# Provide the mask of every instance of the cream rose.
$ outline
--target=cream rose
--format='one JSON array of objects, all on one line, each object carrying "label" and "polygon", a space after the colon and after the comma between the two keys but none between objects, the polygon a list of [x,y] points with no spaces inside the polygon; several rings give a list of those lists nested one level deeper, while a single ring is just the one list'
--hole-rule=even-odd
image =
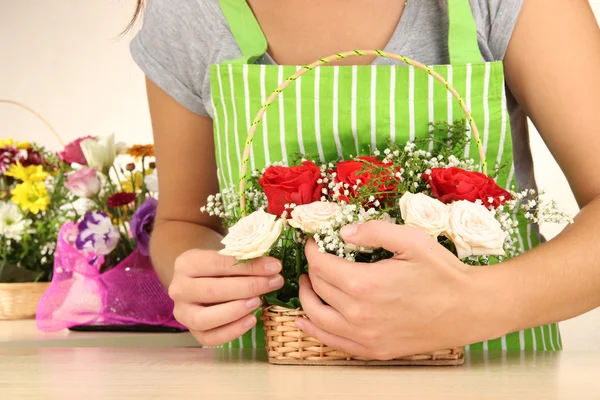
[{"label": "cream rose", "polygon": [[496,219],[494,215],[483,205],[463,200],[454,202],[450,206],[450,211],[449,230],[446,234],[448,238],[452,240],[456,247],[459,258],[464,258],[473,255],[483,256],[484,255],[495,255],[500,256],[505,254],[503,247],[508,234],[502,228],[500,223]]},{"label": "cream rose", "polygon": [[295,228],[300,229],[305,233],[314,234],[321,225],[328,222],[341,208],[338,204],[334,203],[317,201],[306,205],[300,205],[294,208],[291,214],[291,219],[288,220],[289,225]]},{"label": "cream rose", "polygon": [[218,253],[227,256],[232,256],[239,260],[247,260],[257,258],[267,253],[280,236],[283,228],[283,222],[275,216],[267,213],[261,209],[239,220],[235,225],[230,228],[228,235],[220,242],[226,246]]},{"label": "cream rose", "polygon": [[421,193],[414,194],[408,192],[403,195],[399,201],[399,205],[402,218],[404,221],[405,225],[416,227],[423,230],[435,238],[449,229],[449,207],[438,200]]}]

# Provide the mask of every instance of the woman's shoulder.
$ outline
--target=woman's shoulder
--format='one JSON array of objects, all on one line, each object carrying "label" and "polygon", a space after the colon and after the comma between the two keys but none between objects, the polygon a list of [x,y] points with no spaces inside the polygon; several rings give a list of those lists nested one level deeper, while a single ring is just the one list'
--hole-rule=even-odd
[{"label": "woman's shoulder", "polygon": [[142,26],[137,36],[164,37],[170,40],[177,40],[179,45],[184,46],[195,43],[199,37],[211,37],[219,34],[223,29],[227,29],[227,23],[221,11],[218,0],[151,0],[144,12]]},{"label": "woman's shoulder", "polygon": [[224,49],[235,48],[235,42],[232,38],[218,0],[150,0],[144,13],[140,29],[131,41],[130,48],[133,59],[147,76],[170,95],[191,110],[203,115],[207,113],[202,101],[203,91],[208,75],[209,67]]}]

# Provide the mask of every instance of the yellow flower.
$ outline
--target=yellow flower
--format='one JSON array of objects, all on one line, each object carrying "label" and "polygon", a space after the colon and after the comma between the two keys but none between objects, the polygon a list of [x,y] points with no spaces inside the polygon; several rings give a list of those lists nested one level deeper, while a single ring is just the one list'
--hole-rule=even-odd
[{"label": "yellow flower", "polygon": [[[141,191],[143,183],[143,177],[141,173],[139,172],[135,172],[128,177],[128,179],[121,181],[121,184],[123,188],[123,191],[129,193],[135,193],[139,191]],[[135,190],[133,187],[133,181],[135,181]]]},{"label": "yellow flower", "polygon": [[24,211],[28,211],[34,214],[38,214],[41,211],[45,211],[50,203],[50,199],[46,188],[42,182],[27,181],[17,185],[11,192],[12,196],[11,200]]},{"label": "yellow flower", "polygon": [[8,147],[12,147],[14,144],[14,140],[11,138],[7,138],[9,139],[0,139],[0,148]]},{"label": "yellow flower", "polygon": [[34,166],[34,165],[23,167],[18,161],[17,164],[12,165],[11,168],[4,174],[24,182],[35,181],[33,182],[41,181],[45,180],[48,175],[48,173],[44,171],[41,165]]},{"label": "yellow flower", "polygon": [[17,143],[16,146],[17,149],[26,150],[31,149],[32,147],[30,143],[26,141],[22,141]]},{"label": "yellow flower", "polygon": [[9,147],[15,147],[18,149],[23,150],[27,150],[31,148],[32,147],[30,143],[26,141],[19,142],[15,142],[12,138],[7,138],[9,139],[0,139],[0,148]]}]

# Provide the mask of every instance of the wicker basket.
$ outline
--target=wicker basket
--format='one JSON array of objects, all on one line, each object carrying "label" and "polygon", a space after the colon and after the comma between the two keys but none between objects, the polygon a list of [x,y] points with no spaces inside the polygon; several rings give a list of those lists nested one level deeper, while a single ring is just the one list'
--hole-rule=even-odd
[{"label": "wicker basket", "polygon": [[[49,283],[40,283],[28,282],[26,283],[0,283],[0,320],[6,320],[27,319],[35,317],[38,303],[40,299],[49,286]],[[51,132],[60,144],[64,146],[64,142],[56,131],[44,117],[27,105],[10,99],[0,99],[0,104],[6,104],[13,105],[30,113],[43,123]]]},{"label": "wicker basket", "polygon": [[40,299],[51,283],[32,283],[0,283],[0,320],[13,320],[34,318],[36,314],[36,310]]},{"label": "wicker basket", "polygon": [[[310,337],[296,327],[294,322],[298,318],[307,318],[302,310],[295,310],[278,307],[265,307],[263,311],[262,319],[264,323],[269,361],[274,364],[313,365],[423,365],[427,366],[450,365],[460,365],[464,363],[464,352],[462,348],[453,348],[386,361],[364,359],[340,352],[326,346],[314,338]],[[247,137],[241,165],[239,186],[240,204],[244,215],[246,211],[246,202],[245,189],[252,142],[256,132],[257,128],[268,108],[283,91],[287,87],[301,76],[333,61],[356,56],[376,56],[394,59],[424,71],[445,87],[458,102],[467,119],[477,145],[483,173],[487,175],[487,166],[484,148],[475,122],[466,104],[452,85],[433,69],[419,62],[403,56],[378,50],[354,51],[335,54],[321,59],[301,69],[283,81],[272,93],[261,107],[252,124]]]},{"label": "wicker basket", "polygon": [[386,361],[372,360],[353,356],[326,346],[314,338],[310,337],[295,326],[295,321],[299,318],[307,318],[302,310],[292,310],[277,306],[264,307],[261,319],[263,320],[267,346],[269,362],[273,364],[312,365],[398,365],[413,366],[441,366],[460,365],[464,363],[464,352],[462,348],[456,348],[409,356]]}]

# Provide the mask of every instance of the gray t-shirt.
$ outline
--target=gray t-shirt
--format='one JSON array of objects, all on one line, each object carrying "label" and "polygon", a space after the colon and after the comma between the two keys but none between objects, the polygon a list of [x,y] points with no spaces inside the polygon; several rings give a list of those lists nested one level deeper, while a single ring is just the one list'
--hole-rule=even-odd
[{"label": "gray t-shirt", "polygon": [[[230,30],[217,0],[150,0],[141,29],[131,42],[132,57],[148,77],[174,99],[188,109],[200,115],[211,116],[212,112],[209,72],[210,65],[241,57],[239,48]],[[398,53],[431,65],[449,63],[448,48],[448,15],[445,1],[433,0],[409,0],[401,20],[385,50]],[[469,0],[477,24],[479,46],[486,61],[503,60],[514,27],[518,18],[523,0]],[[508,97],[513,139],[516,175],[520,189],[535,188],[526,117],[521,108],[514,100],[509,90]],[[391,59],[379,58],[373,62],[377,65],[393,63]],[[266,54],[259,62],[267,64],[275,62]]]}]

